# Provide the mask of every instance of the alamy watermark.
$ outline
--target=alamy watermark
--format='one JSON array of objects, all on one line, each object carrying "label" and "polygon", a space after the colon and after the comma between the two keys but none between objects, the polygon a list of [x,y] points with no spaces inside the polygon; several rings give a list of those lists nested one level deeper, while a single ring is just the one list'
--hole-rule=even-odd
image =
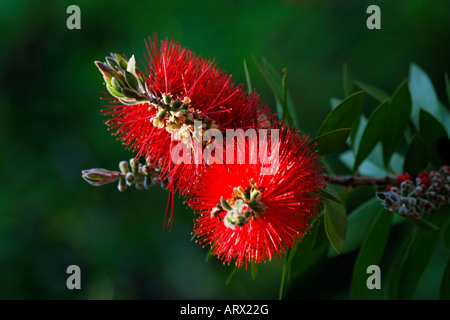
[{"label": "alamy watermark", "polygon": [[174,164],[200,164],[205,163],[209,165],[216,164],[255,164],[259,163],[263,165],[261,173],[264,175],[273,175],[278,171],[279,163],[279,154],[280,144],[279,129],[258,129],[250,128],[245,130],[241,129],[225,129],[225,140],[222,131],[214,128],[203,131],[202,121],[195,121],[191,139],[192,143],[189,146],[176,135],[172,133],[172,142],[179,141],[171,150],[171,158]]}]

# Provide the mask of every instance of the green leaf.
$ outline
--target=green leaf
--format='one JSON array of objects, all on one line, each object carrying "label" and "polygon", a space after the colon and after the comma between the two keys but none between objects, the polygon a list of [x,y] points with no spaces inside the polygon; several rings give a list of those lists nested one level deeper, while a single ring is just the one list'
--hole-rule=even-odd
[{"label": "green leaf", "polygon": [[353,92],[354,94],[355,90],[351,76],[349,72],[347,64],[344,64],[343,71],[343,79],[344,93],[345,97],[350,96]]},{"label": "green leaf", "polygon": [[[268,62],[268,61],[262,58],[262,65],[258,63],[255,57],[253,57],[255,63],[258,69],[263,76],[274,95],[275,95],[277,110],[280,119],[285,120],[289,124],[294,124],[296,128],[299,128],[298,118],[296,112],[295,108],[293,104],[291,96],[287,90],[286,81],[286,76],[285,69],[283,69],[283,79],[279,74]],[[283,112],[284,109],[287,109],[287,111]]]},{"label": "green leaf", "polygon": [[243,61],[244,67],[245,76],[248,90],[248,94],[251,94],[253,90],[252,84],[250,76],[247,65],[245,58]]},{"label": "green leaf", "polygon": [[[355,155],[359,147],[364,130],[367,124],[367,120],[364,115],[361,114],[356,121],[358,122],[358,123],[354,125],[354,130],[352,130],[352,135],[351,137],[352,141],[351,145],[353,153],[355,153]],[[350,168],[351,169],[353,169],[354,162],[353,162]]]},{"label": "green leaf", "polygon": [[383,102],[389,99],[389,95],[385,92],[382,90],[372,85],[367,84],[359,81],[354,81],[355,84],[361,89],[369,95],[371,96],[380,102]]},{"label": "green leaf", "polygon": [[450,83],[449,78],[447,73],[445,73],[445,77],[446,91],[449,105],[450,107]]},{"label": "green leaf", "polygon": [[134,55],[132,55],[132,56],[129,60],[127,64],[127,66],[126,71],[132,73],[130,74],[136,75],[136,64]]},{"label": "green leaf", "polygon": [[412,232],[410,236],[405,239],[397,254],[395,255],[395,259],[391,268],[389,272],[387,281],[388,287],[388,299],[395,300],[399,299],[399,283],[403,267],[407,259],[408,254],[417,234],[416,232]]},{"label": "green leaf", "polygon": [[354,267],[351,285],[351,299],[363,299],[368,287],[366,283],[367,277],[367,268],[372,265],[378,265],[381,260],[385,247],[389,237],[392,221],[392,212],[382,209],[379,213],[368,234],[360,250]]},{"label": "green leaf", "polygon": [[320,190],[319,189],[319,193],[325,198],[338,203],[343,204],[344,204],[338,197],[328,192],[324,189]]},{"label": "green leaf", "polygon": [[[347,229],[346,236],[343,248],[341,254],[347,253],[357,249],[363,242],[371,226],[377,215],[382,207],[379,200],[374,197],[373,198],[365,202],[350,213],[348,217],[347,225]],[[328,255],[330,258],[336,256],[335,251],[330,249]]]},{"label": "green leaf", "polygon": [[317,228],[316,234],[314,242],[314,245],[312,249],[313,253],[317,251],[323,249],[321,248],[325,249],[324,244],[327,244],[327,248],[328,246],[328,240],[325,229],[323,220],[320,220],[318,224],[320,225]]},{"label": "green leaf", "polygon": [[229,285],[234,277],[239,268],[236,266],[234,266],[227,279],[225,283],[227,285]]},{"label": "green leaf", "polygon": [[443,277],[441,283],[439,295],[439,299],[444,300],[450,300],[450,260],[449,258]]},{"label": "green leaf", "polygon": [[391,158],[401,141],[404,135],[404,132],[408,126],[412,107],[411,104],[411,97],[410,95],[407,81],[405,80],[399,87],[394,94],[390,102],[389,115],[386,120],[388,124],[385,129],[385,134],[383,138],[383,159],[386,168],[389,168],[389,163]]},{"label": "green leaf", "polygon": [[136,76],[131,73],[132,72],[126,71],[125,72],[125,76],[127,84],[133,89],[139,92],[139,81]]},{"label": "green leaf", "polygon": [[116,90],[112,87],[107,84],[106,86],[108,91],[109,91],[110,94],[117,98],[124,98],[125,96]]},{"label": "green leaf", "polygon": [[286,254],[285,262],[283,266],[281,282],[280,281],[279,300],[282,300],[283,296],[283,293],[286,281],[288,277],[289,271],[289,265],[288,261],[292,261],[291,260],[289,257],[290,254],[292,250],[289,248]]},{"label": "green leaf", "polygon": [[416,128],[419,129],[419,125],[420,109],[424,109],[440,120],[444,119],[443,118],[443,114],[441,112],[438,98],[433,85],[427,74],[419,67],[415,64],[411,64],[409,74],[409,87],[411,95],[412,101],[412,120]]},{"label": "green leaf", "polygon": [[300,243],[296,242],[296,249],[290,251],[289,259],[288,264],[289,268],[289,275],[288,280],[292,277],[296,277],[305,271],[309,268],[320,258],[324,251],[327,247],[328,242],[326,236],[326,234],[323,240],[324,227],[322,220],[316,220],[309,232],[302,238]]},{"label": "green leaf", "polygon": [[341,102],[343,100],[333,97],[331,98],[330,99],[330,105],[331,109],[335,109]]},{"label": "green leaf", "polygon": [[226,200],[222,197],[221,196],[220,202],[223,209],[227,211],[231,211],[232,209],[232,208]]},{"label": "green leaf", "polygon": [[379,141],[381,141],[383,137],[385,132],[385,126],[387,117],[388,119],[390,106],[389,99],[375,109],[369,118],[360,143],[356,157],[354,166],[354,170],[357,171],[361,163],[362,163],[375,147]]},{"label": "green leaf", "polygon": [[421,228],[431,229],[435,230],[439,230],[440,228],[436,225],[433,223],[429,221],[419,217],[415,217],[407,216],[408,217],[404,217],[404,219],[413,224]]},{"label": "green leaf", "polygon": [[412,139],[405,156],[405,160],[403,166],[403,172],[408,172],[411,176],[415,176],[423,170],[424,170],[428,163],[429,157],[429,149],[426,143],[423,138],[419,134],[415,134]]},{"label": "green leaf", "polygon": [[328,132],[315,138],[311,140],[312,143],[316,143],[316,147],[319,153],[323,155],[334,152],[340,149],[345,143],[351,131],[351,128],[343,128]]},{"label": "green leaf", "polygon": [[341,252],[343,248],[346,235],[347,227],[347,218],[346,211],[344,206],[336,202],[325,200],[324,218],[325,228],[326,233],[331,245],[335,249],[337,253]]},{"label": "green leaf", "polygon": [[283,67],[282,73],[283,71],[282,84],[282,98],[281,102],[282,106],[282,110],[283,114],[282,119],[283,120],[289,125],[293,123],[293,117],[288,107],[288,99],[287,78],[287,69]]},{"label": "green leaf", "polygon": [[211,246],[207,253],[205,258],[205,262],[208,262],[212,256],[212,248]]},{"label": "green leaf", "polygon": [[126,71],[127,69],[127,63],[123,57],[119,54],[115,54],[116,59],[120,67],[123,71]]},{"label": "green leaf", "polygon": [[[413,299],[417,285],[431,258],[434,252],[439,239],[439,231],[426,228],[416,228],[409,239],[410,243],[403,247],[402,250],[398,256],[401,261],[394,263],[395,271],[390,280],[390,299]],[[439,226],[447,218],[449,213],[448,208],[433,213],[430,217],[430,222]]]},{"label": "green leaf", "polygon": [[362,90],[351,95],[342,101],[336,108],[331,111],[322,124],[316,136],[320,136],[328,132],[344,128],[351,128],[354,124],[357,117],[360,114],[364,95]]},{"label": "green leaf", "polygon": [[437,148],[437,140],[443,138],[447,138],[447,132],[444,126],[432,115],[428,112],[424,110],[420,110],[420,134],[428,145],[430,153],[430,161],[435,168],[439,168],[442,164]]},{"label": "green leaf", "polygon": [[115,68],[118,70],[119,66],[117,62],[112,58],[110,57],[106,57],[106,61],[110,67]]},{"label": "green leaf", "polygon": [[251,263],[251,276],[253,280],[255,280],[258,272],[258,267],[256,263]]}]

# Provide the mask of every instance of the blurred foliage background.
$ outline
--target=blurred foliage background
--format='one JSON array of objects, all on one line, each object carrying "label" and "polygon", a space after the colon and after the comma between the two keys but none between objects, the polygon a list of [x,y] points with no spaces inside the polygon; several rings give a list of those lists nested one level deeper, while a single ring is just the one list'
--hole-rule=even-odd
[{"label": "blurred foliage background", "polygon": [[[239,270],[231,284],[224,284],[232,269],[214,258],[204,262],[208,250],[191,241],[193,213],[176,198],[173,230],[163,230],[167,193],[162,190],[118,192],[115,185],[94,188],[81,179],[81,170],[96,167],[115,169],[120,160],[127,160],[132,156],[106,129],[101,116],[103,81],[93,62],[102,59],[112,51],[139,58],[145,51],[144,39],[156,32],[159,38],[172,38],[204,57],[211,57],[238,82],[245,82],[243,59],[247,61],[254,86],[265,102],[273,104],[273,97],[251,58],[265,58],[279,71],[286,66],[288,73],[288,85],[297,110],[302,131],[315,134],[329,110],[329,97],[343,98],[342,67],[346,62],[354,78],[377,86],[392,94],[400,82],[407,77],[409,64],[413,62],[422,67],[432,79],[441,100],[445,97],[443,72],[450,70],[450,2],[446,0],[347,1],[317,0],[141,1],[52,1],[0,0],[0,146],[0,299],[277,299],[283,261],[275,260],[260,267],[256,279],[252,280],[249,271]],[[323,260],[289,285],[286,299],[347,299],[355,253]],[[80,266],[82,273],[82,290],[66,289],[66,268],[73,264]],[[76,3],[81,9],[81,30],[66,29],[67,7]],[[366,9],[372,3],[381,7],[381,30],[368,30]],[[425,277],[418,298],[434,298],[426,289],[433,281]],[[365,106],[370,109],[376,104],[367,96]]]}]

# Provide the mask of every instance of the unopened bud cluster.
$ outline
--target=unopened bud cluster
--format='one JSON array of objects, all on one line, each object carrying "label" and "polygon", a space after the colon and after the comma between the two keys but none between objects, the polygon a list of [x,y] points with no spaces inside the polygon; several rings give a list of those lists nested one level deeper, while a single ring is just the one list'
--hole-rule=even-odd
[{"label": "unopened bud cluster", "polygon": [[161,181],[159,177],[160,170],[159,168],[155,168],[149,165],[143,165],[133,158],[128,162],[122,160],[119,164],[120,172],[116,171],[110,171],[105,169],[97,168],[82,171],[82,175],[83,179],[92,185],[97,186],[113,182],[118,180],[118,190],[121,192],[125,191],[128,187],[134,186],[138,190],[146,189],[147,190],[152,186],[160,184],[163,189],[167,189],[168,181]]},{"label": "unopened bud cluster", "polygon": [[102,74],[106,84],[106,87],[110,94],[119,100],[122,104],[134,104],[154,100],[152,93],[148,89],[145,81],[141,73],[136,68],[136,64],[134,54],[128,61],[119,54],[111,54],[111,56],[106,58],[106,63],[104,63],[97,61],[95,63]]},{"label": "unopened bud cluster", "polygon": [[225,226],[234,230],[236,227],[242,227],[251,221],[257,219],[266,212],[266,206],[261,200],[262,190],[259,190],[252,179],[248,188],[238,187],[234,188],[232,198],[226,201],[222,196],[220,203],[215,206],[211,212],[211,217],[215,217],[222,211],[227,211],[223,221]]},{"label": "unopened bud cluster", "polygon": [[403,173],[397,177],[398,186],[388,186],[385,192],[378,192],[377,195],[386,209],[394,212],[398,212],[401,216],[413,216],[417,217],[426,212],[433,213],[443,205],[447,205],[450,201],[450,167],[444,164],[439,171],[435,170],[431,170],[428,172],[422,172],[413,180],[408,173]]},{"label": "unopened bud cluster", "polygon": [[[149,103],[149,110],[156,108],[156,115],[150,119],[153,125],[160,129],[165,128],[170,133],[174,133],[174,140],[180,140],[185,143],[188,147],[193,148],[193,139],[198,139],[202,141],[202,136],[205,130],[218,128],[215,121],[209,119],[191,106],[191,101],[188,97],[176,98],[170,93],[163,94],[160,98],[149,89],[142,75],[136,67],[134,54],[128,61],[119,54],[111,54],[111,56],[106,58],[106,63],[96,61],[95,63],[102,74],[106,84],[107,89],[111,95],[119,100],[123,104]],[[200,127],[195,128],[194,124],[195,120],[201,122]],[[194,131],[199,133],[194,137]]]}]

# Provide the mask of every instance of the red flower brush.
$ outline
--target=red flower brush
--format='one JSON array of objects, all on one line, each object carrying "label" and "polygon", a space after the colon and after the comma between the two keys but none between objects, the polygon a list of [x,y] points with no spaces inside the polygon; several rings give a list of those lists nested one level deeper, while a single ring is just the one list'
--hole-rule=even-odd
[{"label": "red flower brush", "polygon": [[172,191],[177,190],[182,194],[186,193],[198,173],[199,167],[195,165],[182,163],[174,165],[171,155],[172,149],[179,139],[189,147],[193,146],[195,138],[193,134],[195,121],[201,121],[200,135],[206,130],[216,128],[220,130],[228,128],[246,128],[268,113],[268,106],[262,106],[256,94],[247,95],[242,86],[233,83],[230,76],[221,70],[211,61],[195,55],[191,50],[183,48],[177,43],[167,40],[161,41],[160,46],[156,38],[147,44],[148,52],[147,65],[144,73],[136,67],[134,56],[128,60],[117,54],[106,58],[106,63],[95,62],[104,77],[108,91],[113,97],[114,102],[122,102],[106,108],[103,113],[111,117],[106,123],[126,146],[136,153],[136,158],[144,156],[148,164],[161,170],[161,180],[170,180],[168,188]]},{"label": "red flower brush", "polygon": [[[319,192],[325,185],[321,174],[322,170],[317,153],[306,137],[291,129],[281,126],[277,127],[272,124],[267,146],[271,145],[268,155],[276,170],[267,171],[260,154],[257,163],[251,164],[247,160],[243,165],[236,161],[232,164],[215,164],[199,177],[190,194],[187,202],[200,216],[195,220],[194,232],[202,245],[212,245],[211,253],[228,264],[235,258],[238,267],[249,262],[259,263],[270,259],[274,256],[279,257],[289,248],[293,248],[295,240],[301,240],[311,227],[311,221],[318,216],[322,201]],[[246,143],[246,157],[251,158],[256,152]],[[236,160],[243,155],[238,150]]]}]

